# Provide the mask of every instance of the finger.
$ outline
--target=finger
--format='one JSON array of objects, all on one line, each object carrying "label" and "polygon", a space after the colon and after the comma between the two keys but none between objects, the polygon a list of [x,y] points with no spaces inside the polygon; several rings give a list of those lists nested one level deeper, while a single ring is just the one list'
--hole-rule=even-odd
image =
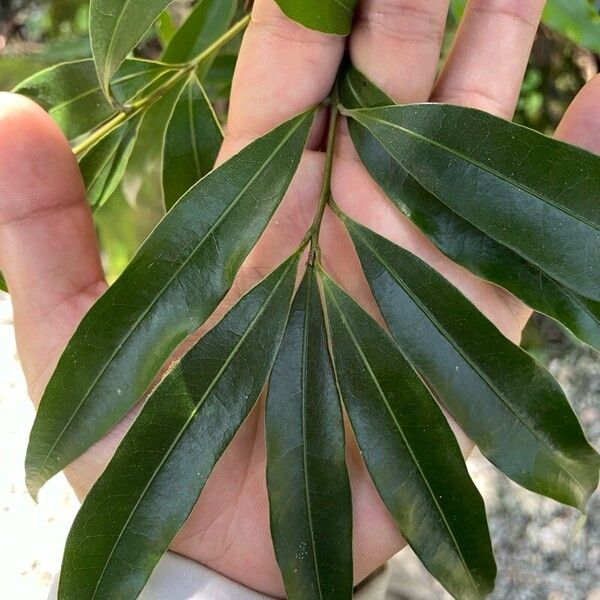
[{"label": "finger", "polygon": [[435,78],[448,10],[449,0],[364,0],[360,5],[350,43],[350,54],[354,65],[399,103],[424,101],[428,99]]},{"label": "finger", "polygon": [[580,92],[568,109],[556,131],[556,138],[581,147],[600,155],[600,75],[596,75]]},{"label": "finger", "polygon": [[[251,141],[283,122],[325,99],[331,91],[344,48],[344,38],[309,30],[287,18],[273,0],[256,0],[252,15],[252,20],[244,36],[233,82],[227,128],[227,134],[220,160],[229,156]],[[320,144],[321,136],[316,135],[316,144]]]},{"label": "finger", "polygon": [[432,95],[432,100],[480,109],[500,117],[511,119],[517,102],[527,64],[539,23],[545,0],[470,0],[457,34],[455,42]]},{"label": "finger", "polygon": [[13,302],[17,342],[32,397],[38,399],[59,353],[87,309],[105,287],[90,211],[86,202],[83,184],[75,159],[66,140],[56,125],[40,107],[25,98],[12,94],[0,93],[0,268],[6,277]]}]

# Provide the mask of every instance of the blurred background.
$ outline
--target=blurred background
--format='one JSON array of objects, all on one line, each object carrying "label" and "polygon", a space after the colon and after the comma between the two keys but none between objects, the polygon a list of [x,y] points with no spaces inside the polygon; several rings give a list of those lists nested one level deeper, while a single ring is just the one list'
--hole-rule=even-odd
[{"label": "blurred background", "polygon": [[[586,521],[581,520],[575,511],[516,487],[476,453],[469,462],[469,468],[486,501],[499,572],[495,600],[600,600],[600,493],[592,500]],[[56,477],[41,491],[39,504],[35,505],[25,491],[23,464],[26,445],[33,414],[16,354],[9,296],[0,291],[0,597],[22,600],[45,599],[51,580],[59,568],[64,540],[79,505],[63,476]],[[600,70],[600,0],[549,0],[531,57],[515,121],[551,135],[577,91]],[[79,0],[0,0],[0,90],[9,90],[25,78],[48,65],[91,56],[87,28],[87,2]],[[140,155],[138,164],[134,155],[133,164],[114,197],[95,214],[106,271],[111,281],[117,276],[163,213],[156,166]],[[536,316],[527,327],[522,345],[547,366],[562,384],[592,443],[600,449],[600,356],[579,344],[550,320]],[[391,571],[390,599],[427,600],[449,597],[431,579],[408,550],[395,557]],[[135,50],[140,57],[157,58],[164,42],[191,9],[192,1],[176,1]],[[465,4],[464,0],[454,0],[448,23],[444,53],[449,48]],[[216,108],[225,116],[226,102]]]}]

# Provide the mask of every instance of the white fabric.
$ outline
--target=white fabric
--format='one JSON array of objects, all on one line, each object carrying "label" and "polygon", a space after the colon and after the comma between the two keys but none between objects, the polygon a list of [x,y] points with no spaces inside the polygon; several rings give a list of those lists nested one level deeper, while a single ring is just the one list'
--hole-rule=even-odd
[{"label": "white fabric", "polygon": [[[195,562],[175,554],[168,552],[159,562],[145,588],[139,597],[140,600],[274,600],[274,599],[249,589]],[[387,568],[361,586],[354,596],[355,600],[384,600],[388,581]],[[58,576],[53,583],[48,600],[56,600]]]}]

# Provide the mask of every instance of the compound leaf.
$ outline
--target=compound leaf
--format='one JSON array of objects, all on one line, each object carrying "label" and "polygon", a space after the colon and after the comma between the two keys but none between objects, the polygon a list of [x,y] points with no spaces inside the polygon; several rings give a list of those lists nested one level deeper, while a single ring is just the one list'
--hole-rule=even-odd
[{"label": "compound leaf", "polygon": [[162,173],[165,205],[167,210],[195,183],[212,169],[223,140],[223,133],[210,101],[202,85],[196,75],[193,75],[183,89],[175,106],[166,133]]},{"label": "compound leaf", "polygon": [[267,482],[269,497],[271,530],[277,558],[283,577],[287,594],[290,598],[343,600],[352,598],[352,504],[344,450],[344,423],[329,353],[320,295],[314,269],[309,266],[295,298],[287,328],[271,376],[266,406]]},{"label": "compound leaf", "polygon": [[104,435],[139,399],[176,346],[211,314],[229,289],[242,262],[256,243],[283,197],[297,168],[313,118],[313,109],[290,120],[254,142],[194,186],[153,231],[121,276],[87,313],[64,352],[45,390],[32,430],[26,460],[27,482],[33,496],[48,478],[62,469]]},{"label": "compound leaf", "polygon": [[114,599],[136,599],[156,564],[190,513],[217,461],[256,402],[263,388],[283,334],[291,303],[299,256],[295,254],[238,302],[217,325],[202,338],[169,373],[149,398],[106,470],[90,492],[77,516],[67,540],[58,594],[59,600]]},{"label": "compound leaf", "polygon": [[441,410],[396,344],[379,325],[327,276],[322,275],[323,285],[333,359],[343,401],[364,460],[377,489],[402,534],[426,567],[454,597],[468,600],[483,598],[493,589],[496,572],[483,501],[469,476],[457,442]]},{"label": "compound leaf", "polygon": [[600,263],[597,250],[600,244],[600,157],[477,110],[448,105],[424,104],[349,110],[349,114],[368,130],[403,168],[450,209],[492,238],[510,249],[574,292],[594,301],[600,301]]},{"label": "compound leaf", "polygon": [[504,337],[462,294],[433,269],[413,255],[349,219],[344,219],[359,255],[366,277],[391,332],[410,362],[416,367],[463,429],[489,460],[515,481],[529,489],[585,511],[586,503],[598,485],[600,458],[587,442],[581,427],[558,383],[527,353]]},{"label": "compound leaf", "polygon": [[[456,213],[423,187],[409,174],[368,130],[356,121],[349,120],[349,131],[361,159],[371,175],[401,212],[414,222],[436,245],[442,252],[480,277],[507,289],[533,309],[554,319],[566,326],[572,333],[595,349],[600,350],[600,303],[580,296],[548,275],[541,269],[483,232]],[[393,101],[382,92],[354,68],[349,67],[342,82],[341,93],[344,104],[349,108],[393,105]]]},{"label": "compound leaf", "polygon": [[[14,92],[27,96],[42,106],[58,124],[67,138],[72,139],[89,131],[116,114],[116,110],[106,99],[99,85],[93,60],[87,59],[56,65],[43,70],[26,79],[15,88]],[[172,67],[156,62],[132,59],[126,61],[117,72],[112,84],[112,93],[119,103],[125,104],[134,100],[145,89],[169,73],[173,73]]]},{"label": "compound leaf", "polygon": [[276,0],[283,12],[291,19],[308,28],[336,35],[346,35],[350,33],[357,0],[322,0],[312,3],[308,3],[304,0]]},{"label": "compound leaf", "polygon": [[107,98],[115,98],[110,89],[111,79],[128,55],[172,0],[90,0],[89,25],[92,52],[101,88]]}]

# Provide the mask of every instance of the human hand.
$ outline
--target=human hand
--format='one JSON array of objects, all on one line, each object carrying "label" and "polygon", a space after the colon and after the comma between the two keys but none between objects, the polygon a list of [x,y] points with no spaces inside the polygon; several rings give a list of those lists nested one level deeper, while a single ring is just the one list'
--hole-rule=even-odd
[{"label": "human hand", "polygon": [[[92,223],[76,163],[64,138],[46,115],[28,101],[4,94],[0,103],[0,267],[6,275],[12,294],[19,348],[33,400],[37,402],[60,353],[84,313],[105,288]],[[543,1],[472,0],[454,49],[439,80],[434,84],[447,8],[447,0],[367,0],[363,2],[348,46],[355,65],[398,102],[440,101],[476,107],[509,118],[513,112]],[[208,566],[248,586],[276,596],[283,590],[272,547],[268,521],[262,405],[258,405],[218,464],[193,514],[172,545],[173,550]],[[326,97],[331,90],[346,41],[306,30],[284,18],[272,0],[257,0],[252,24],[246,34],[234,85],[227,134],[220,160],[224,160],[259,135]],[[333,172],[333,195],[349,215],[429,262],[461,290],[512,340],[517,342],[530,311],[504,291],[473,276],[444,257],[416,228],[395,210],[364,171],[342,127]],[[315,125],[304,159],[286,200],[268,230],[246,262],[220,313],[295,247],[313,220],[325,158],[320,151],[324,122]],[[355,449],[348,450],[348,462],[354,502],[355,574],[358,582],[401,547],[402,542]],[[349,241],[335,219],[328,213],[321,233],[324,265],[350,293],[369,307],[370,296]],[[559,133],[562,138],[600,152],[600,81],[596,80],[582,93],[565,118]],[[78,494],[82,497],[104,467],[131,420],[131,416],[68,469],[68,475]],[[471,449],[467,439],[458,432],[465,453]]]}]

